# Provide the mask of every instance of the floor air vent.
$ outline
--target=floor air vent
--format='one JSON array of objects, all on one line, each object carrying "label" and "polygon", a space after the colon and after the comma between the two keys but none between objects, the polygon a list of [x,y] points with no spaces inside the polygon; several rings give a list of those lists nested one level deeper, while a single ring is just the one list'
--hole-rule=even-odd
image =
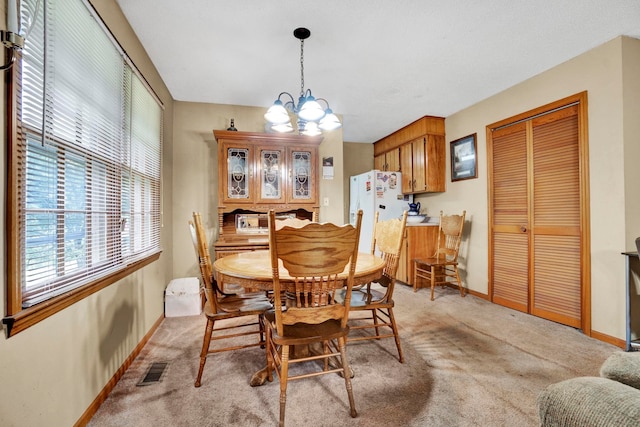
[{"label": "floor air vent", "polygon": [[169,364],[168,362],[154,362],[150,364],[150,365],[145,375],[142,379],[136,386],[141,386],[148,385],[156,383],[161,382],[165,374]]}]

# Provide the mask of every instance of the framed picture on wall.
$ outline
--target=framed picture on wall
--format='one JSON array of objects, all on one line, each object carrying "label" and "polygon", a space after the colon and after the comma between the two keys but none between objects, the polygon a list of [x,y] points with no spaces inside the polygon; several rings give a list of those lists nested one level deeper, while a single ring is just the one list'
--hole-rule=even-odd
[{"label": "framed picture on wall", "polygon": [[477,178],[476,136],[476,133],[450,142],[451,172],[451,181],[457,181],[473,178]]}]

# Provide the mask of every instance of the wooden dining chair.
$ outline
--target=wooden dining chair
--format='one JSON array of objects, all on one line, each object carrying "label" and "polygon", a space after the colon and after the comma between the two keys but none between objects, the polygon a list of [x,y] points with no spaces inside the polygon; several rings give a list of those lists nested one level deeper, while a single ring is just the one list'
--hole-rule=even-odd
[{"label": "wooden dining chair", "polygon": [[308,219],[294,218],[288,218],[284,219],[276,219],[275,224],[276,231],[286,226],[298,228],[302,227],[312,222],[312,221]]},{"label": "wooden dining chair", "polygon": [[[407,211],[401,217],[379,222],[379,212],[375,213],[371,253],[384,259],[385,265],[382,275],[377,281],[353,290],[351,300],[350,309],[351,313],[349,322],[351,331],[348,337],[347,342],[387,338],[395,338],[400,364],[404,361],[397,325],[393,312],[394,303],[393,295],[400,255],[405,234]],[[353,333],[357,330],[368,330],[374,329],[374,333],[368,333],[364,335]],[[368,315],[364,316],[356,314],[364,312]]]},{"label": "wooden dining chair", "polygon": [[[200,387],[204,367],[208,356],[215,353],[237,350],[244,348],[265,345],[263,323],[261,319],[264,312],[273,306],[264,292],[230,294],[226,294],[219,289],[213,275],[213,270],[205,233],[199,213],[193,212],[193,221],[189,221],[189,226],[200,269],[201,277],[206,297],[204,312],[207,320],[200,357],[199,369],[195,383],[195,387]],[[231,325],[224,325],[231,322],[224,322],[222,327],[215,328],[219,321],[241,318],[245,317],[246,321],[242,323],[235,322]],[[250,335],[258,334],[258,339],[254,342],[239,342],[238,337]],[[212,343],[227,340],[218,347],[212,347]]]},{"label": "wooden dining chair", "polygon": [[[355,227],[349,224],[341,226],[329,223],[311,223],[300,228],[288,227],[276,228],[274,210],[269,212],[269,234],[270,254],[273,278],[274,295],[284,295],[281,303],[274,303],[274,309],[267,312],[264,317],[266,337],[267,372],[268,380],[272,382],[274,370],[280,380],[280,409],[279,426],[284,425],[288,381],[312,377],[325,374],[340,373],[344,378],[352,418],[357,415],[353,395],[346,349],[346,338],[349,332],[348,317],[358,251],[358,245],[362,215],[360,210]],[[291,348],[309,345],[319,343],[322,349],[321,354],[291,357]],[[290,366],[315,361],[324,361],[321,370],[290,372]],[[341,302],[336,301],[335,295],[346,285],[346,294]],[[280,281],[280,264],[289,277],[287,281]],[[346,270],[348,275],[341,274]]]},{"label": "wooden dining chair", "polygon": [[466,213],[464,209],[461,215],[444,215],[441,210],[440,215],[439,231],[438,235],[436,253],[431,257],[414,259],[414,270],[413,272],[414,292],[417,290],[419,278],[426,280],[430,283],[431,291],[431,295],[430,299],[434,301],[434,290],[435,286],[448,286],[455,282],[463,298],[465,295],[458,269],[458,256]]}]

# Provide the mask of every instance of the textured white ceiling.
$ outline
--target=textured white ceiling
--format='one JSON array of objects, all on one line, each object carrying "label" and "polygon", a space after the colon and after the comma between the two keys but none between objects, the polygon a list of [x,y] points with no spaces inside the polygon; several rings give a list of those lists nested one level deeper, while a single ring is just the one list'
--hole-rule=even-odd
[{"label": "textured white ceiling", "polygon": [[117,0],[124,13],[168,87],[175,100],[269,107],[282,90],[298,96],[300,91],[300,42],[291,35],[296,27],[308,27],[312,33],[304,46],[305,88],[312,90],[314,95],[328,100],[334,112],[343,116],[344,141],[372,142],[424,115],[447,116],[621,35],[640,38],[640,0],[323,0],[233,0]]}]

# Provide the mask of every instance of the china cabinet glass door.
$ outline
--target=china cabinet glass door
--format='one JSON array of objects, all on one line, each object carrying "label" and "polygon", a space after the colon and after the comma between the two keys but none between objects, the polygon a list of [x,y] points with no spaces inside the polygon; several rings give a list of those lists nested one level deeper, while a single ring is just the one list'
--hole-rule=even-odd
[{"label": "china cabinet glass door", "polygon": [[290,194],[291,200],[298,202],[311,201],[314,197],[313,193],[314,189],[313,183],[314,171],[315,166],[312,161],[313,157],[311,151],[292,150],[290,155],[291,165],[291,185]]},{"label": "china cabinet glass door", "polygon": [[262,203],[271,203],[284,201],[284,182],[283,178],[284,166],[284,159],[283,157],[284,149],[261,149],[259,162],[260,180],[259,190],[260,198]]},{"label": "china cabinet glass door", "polygon": [[249,149],[243,148],[230,147],[227,151],[227,198],[236,200],[239,199],[250,199],[249,181],[250,167]]}]

